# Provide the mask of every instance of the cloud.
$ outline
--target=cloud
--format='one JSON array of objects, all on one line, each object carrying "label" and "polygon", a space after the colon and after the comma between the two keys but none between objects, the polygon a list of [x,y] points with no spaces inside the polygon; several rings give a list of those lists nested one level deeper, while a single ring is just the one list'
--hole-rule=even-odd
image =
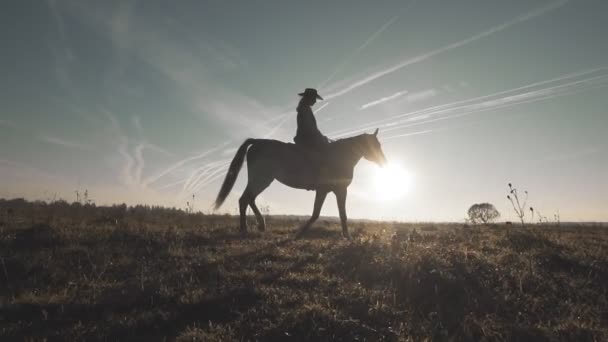
[{"label": "cloud", "polygon": [[449,51],[469,44],[509,28],[517,24],[533,19],[565,5],[569,0],[560,0],[551,3],[518,16],[500,25],[495,26],[489,29],[476,34],[468,38],[448,45],[418,56],[405,60],[391,67],[374,73],[362,79],[357,81],[342,89],[326,96],[328,100],[345,94],[355,89],[365,85],[377,79],[395,72],[405,67],[425,61],[435,56]]}]

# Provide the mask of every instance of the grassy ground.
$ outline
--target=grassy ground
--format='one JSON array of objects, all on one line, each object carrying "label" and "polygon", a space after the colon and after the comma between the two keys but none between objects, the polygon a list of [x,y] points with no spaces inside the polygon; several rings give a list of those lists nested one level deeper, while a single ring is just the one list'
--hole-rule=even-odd
[{"label": "grassy ground", "polygon": [[269,220],[269,232],[242,235],[235,232],[236,218],[162,213],[154,210],[108,214],[98,208],[57,208],[25,206],[0,217],[0,340],[199,340],[203,341],[258,340],[435,341],[526,340],[608,341],[608,235],[602,228],[556,227],[508,228],[504,226],[476,228],[459,225],[352,223],[353,242],[342,240],[339,227],[334,222],[321,222],[299,241],[292,238],[296,220]]}]

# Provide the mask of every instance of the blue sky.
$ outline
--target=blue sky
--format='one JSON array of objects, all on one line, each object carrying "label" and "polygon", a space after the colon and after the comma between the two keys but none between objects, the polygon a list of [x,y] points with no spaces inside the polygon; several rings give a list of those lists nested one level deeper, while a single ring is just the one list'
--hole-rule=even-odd
[{"label": "blue sky", "polygon": [[[409,179],[404,195],[387,202],[377,198],[373,183],[377,167],[363,160],[357,167],[347,206],[351,217],[428,221],[462,220],[471,203],[493,202],[506,219],[515,219],[506,196],[508,181],[530,192],[530,204],[551,218],[558,210],[562,220],[608,220],[608,181],[608,141],[605,131],[608,126],[608,46],[606,42],[608,4],[604,1],[317,1],[266,1],[262,2],[210,1],[12,1],[5,4],[0,25],[3,33],[0,92],[0,196],[46,199],[56,196],[74,201],[74,191],[87,189],[96,203],[144,203],[182,207],[195,194],[195,208],[208,212],[236,147],[248,136],[292,141],[298,92],[313,86],[327,99],[314,106],[321,130],[332,139],[372,131],[378,126],[387,159],[405,169]],[[275,182],[257,201],[275,213],[309,214],[314,193],[288,188]],[[234,212],[238,193],[246,177],[244,171],[222,211]],[[333,200],[327,200],[323,215],[337,214]]]}]

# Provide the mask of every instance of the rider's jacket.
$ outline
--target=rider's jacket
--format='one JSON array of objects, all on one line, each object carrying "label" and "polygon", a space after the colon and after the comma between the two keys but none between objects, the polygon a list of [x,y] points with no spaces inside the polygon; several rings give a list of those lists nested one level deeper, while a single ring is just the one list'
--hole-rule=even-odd
[{"label": "rider's jacket", "polygon": [[300,105],[297,109],[297,131],[293,141],[297,144],[313,147],[317,147],[328,143],[328,139],[320,132],[317,126],[317,123],[310,106]]}]

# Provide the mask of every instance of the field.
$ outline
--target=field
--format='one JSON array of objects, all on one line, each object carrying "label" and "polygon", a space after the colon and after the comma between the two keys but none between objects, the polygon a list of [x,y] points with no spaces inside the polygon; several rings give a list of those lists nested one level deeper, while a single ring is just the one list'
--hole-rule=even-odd
[{"label": "field", "polygon": [[210,216],[156,208],[97,207],[85,205],[31,203],[20,201],[0,201],[0,340],[58,340],[303,341],[343,340],[348,341],[528,341],[608,341],[608,235],[605,228],[573,225],[549,226],[464,226],[460,224],[414,224],[379,222],[351,222],[352,241],[343,240],[337,222],[323,219],[299,240],[292,239],[299,219],[269,217],[267,232],[237,233],[235,216]]}]

